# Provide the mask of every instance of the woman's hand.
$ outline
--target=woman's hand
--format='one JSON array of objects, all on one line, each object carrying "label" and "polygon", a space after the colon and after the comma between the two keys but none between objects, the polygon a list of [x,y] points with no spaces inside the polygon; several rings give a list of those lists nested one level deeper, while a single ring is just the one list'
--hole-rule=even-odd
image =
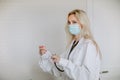
[{"label": "woman's hand", "polygon": [[60,57],[58,55],[54,54],[53,56],[52,54],[51,60],[52,58],[53,62],[58,63],[60,61]]},{"label": "woman's hand", "polygon": [[46,47],[42,45],[43,46],[39,46],[39,51],[40,55],[41,55],[45,54],[47,50],[46,51]]}]

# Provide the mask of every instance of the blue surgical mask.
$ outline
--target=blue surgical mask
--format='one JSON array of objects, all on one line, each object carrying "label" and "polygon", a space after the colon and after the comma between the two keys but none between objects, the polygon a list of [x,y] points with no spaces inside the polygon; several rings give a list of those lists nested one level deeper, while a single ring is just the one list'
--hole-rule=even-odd
[{"label": "blue surgical mask", "polygon": [[70,24],[69,27],[69,32],[74,35],[78,35],[80,32],[80,28],[79,24]]}]

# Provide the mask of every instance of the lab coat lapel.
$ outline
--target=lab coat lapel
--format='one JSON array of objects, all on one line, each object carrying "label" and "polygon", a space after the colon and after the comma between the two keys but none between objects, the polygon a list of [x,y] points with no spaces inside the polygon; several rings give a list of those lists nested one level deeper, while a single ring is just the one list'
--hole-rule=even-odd
[{"label": "lab coat lapel", "polygon": [[[70,54],[69,59],[71,59],[71,56],[76,50],[77,49],[79,48],[80,49],[82,44],[84,40],[84,38],[80,38],[82,39],[79,39],[79,41],[75,48],[74,48]],[[67,57],[68,57],[70,50],[74,41],[72,41],[69,48],[67,53]]]}]

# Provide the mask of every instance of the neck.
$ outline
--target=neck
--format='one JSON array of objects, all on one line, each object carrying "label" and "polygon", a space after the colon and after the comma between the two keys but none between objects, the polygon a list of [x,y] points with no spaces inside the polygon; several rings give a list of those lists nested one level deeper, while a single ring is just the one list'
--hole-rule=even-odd
[{"label": "neck", "polygon": [[76,41],[79,41],[80,37],[79,35],[75,35],[73,39]]}]

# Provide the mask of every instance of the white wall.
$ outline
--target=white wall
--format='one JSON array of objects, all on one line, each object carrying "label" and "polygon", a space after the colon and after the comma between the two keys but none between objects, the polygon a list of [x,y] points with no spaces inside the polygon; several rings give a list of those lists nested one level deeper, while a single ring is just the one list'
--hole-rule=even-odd
[{"label": "white wall", "polygon": [[100,46],[102,53],[103,57],[102,64],[102,71],[107,70],[110,72],[106,74],[101,74],[102,80],[120,80],[120,65],[119,61],[120,55],[120,35],[119,37],[120,31],[120,0],[93,0],[92,12],[93,16],[93,27],[92,27],[94,35],[96,39]]},{"label": "white wall", "polygon": [[80,8],[86,10],[86,4],[85,0],[78,0],[74,1],[70,0],[71,1],[61,0],[50,0],[52,1],[44,0],[2,0],[4,1],[0,1],[0,80],[53,80],[53,77],[50,75],[41,71],[39,68],[38,61],[39,61],[38,46],[42,44],[45,44],[50,51],[58,54],[64,51],[65,47],[65,33],[64,28],[66,20],[67,13],[71,10],[73,9]]},{"label": "white wall", "polygon": [[1,0],[0,3],[0,80],[53,80],[53,77],[47,73],[41,72],[38,65],[39,57],[38,50],[38,46],[42,44],[45,44],[50,51],[58,54],[64,51],[66,42],[65,41],[65,36],[64,27],[66,20],[67,13],[71,10],[76,8],[80,8],[85,10],[88,14],[91,21],[91,27],[94,34],[95,38],[99,44],[103,55],[102,68],[102,70],[107,70],[110,72],[106,74],[102,74],[102,80],[119,80],[120,78],[120,66],[119,62],[120,52],[120,36],[119,38],[120,31],[120,27],[119,29],[120,23],[120,4],[119,6],[120,2],[119,0],[71,0],[50,0],[52,1],[44,0]]}]

